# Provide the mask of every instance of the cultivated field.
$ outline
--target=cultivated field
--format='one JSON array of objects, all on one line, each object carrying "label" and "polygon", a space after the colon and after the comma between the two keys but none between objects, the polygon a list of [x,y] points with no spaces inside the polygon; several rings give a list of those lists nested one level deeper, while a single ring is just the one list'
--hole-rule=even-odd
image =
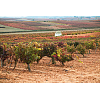
[{"label": "cultivated field", "polygon": [[65,30],[72,30],[87,29],[100,28],[100,20],[96,20],[90,21],[92,20],[87,21],[89,20],[74,21],[58,20],[60,21],[0,21],[0,23],[1,25],[10,26],[5,28],[10,28],[6,30],[8,31],[3,30],[5,29],[3,28],[4,29],[0,28],[0,33],[5,32],[14,32],[14,29],[16,33],[16,31],[20,32],[24,31],[24,32],[28,30],[31,31],[50,31]]},{"label": "cultivated field", "polygon": [[32,31],[29,35],[28,31],[27,33],[20,34],[22,33],[7,33],[0,35],[0,42],[3,43],[13,44],[11,43],[15,44],[19,42],[25,42],[23,43],[32,42],[37,42],[41,43],[48,42],[61,42],[59,41],[68,42],[72,42],[76,41],[83,42],[85,39],[85,41],[92,40],[96,39],[98,37],[99,39],[100,31],[100,30],[94,31],[96,30],[84,30],[86,31],[82,30],[84,31],[64,31],[63,30],[62,35],[63,36],[55,37],[55,32],[38,33],[34,34]]},{"label": "cultivated field", "polygon": [[[100,24],[99,20],[89,21],[62,21],[58,20],[56,21],[4,21],[0,21],[0,28],[1,26],[0,31],[2,35],[0,35],[0,56],[1,54],[0,61],[0,83],[100,83],[100,30],[98,29],[93,29],[96,28],[100,28]],[[62,36],[55,37],[55,32],[49,30],[55,30],[58,29],[62,29]],[[77,31],[63,31],[63,29],[67,30],[68,29],[74,29]],[[32,31],[34,32],[28,33],[29,32],[21,34],[22,31]],[[34,31],[40,31],[39,33],[33,34],[35,33]],[[78,29],[84,29],[82,30],[76,30]],[[16,34],[12,32],[16,32],[18,34]],[[87,28],[90,30],[85,30]],[[41,32],[42,29],[43,32]]]}]

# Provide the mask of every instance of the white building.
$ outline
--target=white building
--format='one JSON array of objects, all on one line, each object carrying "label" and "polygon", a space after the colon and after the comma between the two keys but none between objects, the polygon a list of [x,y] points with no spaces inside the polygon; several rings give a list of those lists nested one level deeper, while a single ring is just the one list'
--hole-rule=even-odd
[{"label": "white building", "polygon": [[61,31],[57,31],[55,34],[55,36],[61,36],[62,35]]}]

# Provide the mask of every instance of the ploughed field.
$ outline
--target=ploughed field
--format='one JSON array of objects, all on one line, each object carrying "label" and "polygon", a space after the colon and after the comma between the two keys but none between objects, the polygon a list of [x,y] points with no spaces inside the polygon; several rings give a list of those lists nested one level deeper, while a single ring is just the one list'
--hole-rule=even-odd
[{"label": "ploughed field", "polygon": [[9,64],[6,64],[2,69],[0,66],[0,83],[100,83],[100,52],[98,49],[96,53],[95,54],[95,50],[93,50],[92,49],[91,54],[85,54],[85,57],[84,57],[80,54],[78,54],[80,62],[81,61],[84,63],[80,63],[78,60],[78,59],[74,58],[74,60],[65,63],[65,66],[61,66],[63,65],[58,61],[56,61],[56,64],[53,64],[50,62],[51,58],[44,56],[40,61],[38,65],[36,62],[34,62],[31,64],[30,65],[31,71],[30,73],[27,69],[27,65],[22,63],[18,63],[15,69],[13,70],[14,65],[14,61],[10,68],[9,69]]}]

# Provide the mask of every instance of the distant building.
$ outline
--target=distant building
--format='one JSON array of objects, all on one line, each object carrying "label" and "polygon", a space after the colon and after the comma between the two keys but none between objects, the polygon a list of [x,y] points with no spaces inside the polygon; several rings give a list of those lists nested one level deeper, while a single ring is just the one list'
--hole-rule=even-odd
[{"label": "distant building", "polygon": [[57,31],[55,34],[55,36],[61,36],[62,35],[61,31]]}]

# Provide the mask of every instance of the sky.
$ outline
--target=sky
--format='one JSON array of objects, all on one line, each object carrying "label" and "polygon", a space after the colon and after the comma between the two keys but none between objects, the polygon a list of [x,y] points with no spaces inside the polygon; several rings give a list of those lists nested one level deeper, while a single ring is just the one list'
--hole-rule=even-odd
[{"label": "sky", "polygon": [[24,16],[100,16],[99,9],[100,9],[99,6],[99,0],[82,0],[84,1],[80,0],[1,0],[0,3],[0,16],[9,16],[13,17]]}]

